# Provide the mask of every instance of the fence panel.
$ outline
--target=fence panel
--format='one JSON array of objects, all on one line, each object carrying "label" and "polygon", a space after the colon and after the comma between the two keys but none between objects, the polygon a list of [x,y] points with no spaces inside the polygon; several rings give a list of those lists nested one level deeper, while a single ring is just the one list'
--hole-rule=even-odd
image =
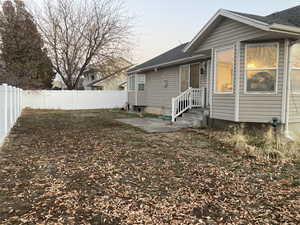
[{"label": "fence panel", "polygon": [[0,146],[1,146],[5,138],[8,134],[20,115],[21,115],[22,107],[21,100],[22,90],[18,88],[6,85],[7,84],[4,84],[0,85]]},{"label": "fence panel", "polygon": [[79,91],[73,90],[75,91],[23,91],[23,107],[27,107],[35,109],[52,109],[73,110],[96,109],[101,109],[120,108],[124,107],[128,100],[127,95],[127,91]]}]

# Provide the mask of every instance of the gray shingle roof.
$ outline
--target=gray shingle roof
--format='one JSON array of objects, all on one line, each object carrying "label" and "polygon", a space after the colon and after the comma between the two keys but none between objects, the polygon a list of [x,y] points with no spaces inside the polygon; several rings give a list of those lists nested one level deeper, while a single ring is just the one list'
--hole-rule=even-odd
[{"label": "gray shingle roof", "polygon": [[129,72],[129,73],[137,70],[161,64],[169,62],[186,58],[190,57],[195,56],[195,54],[187,53],[183,52],[183,50],[188,43],[184,43],[152,59],[134,67],[127,71]]},{"label": "gray shingle roof", "polygon": [[[259,21],[266,23],[270,25],[275,23],[280,24],[300,27],[300,5],[295,7],[294,7],[278,12],[266,16],[262,16],[244,13],[239,12],[231,11],[230,12]],[[129,72],[129,73],[134,71],[153,66],[185,58],[193,56],[189,53],[184,53],[183,50],[188,43],[184,43],[152,59],[134,67],[127,71]]]},{"label": "gray shingle roof", "polygon": [[266,16],[262,16],[238,12],[230,11],[236,14],[240,15],[253,19],[266,23],[271,25],[272,24],[276,23],[285,25],[294,26],[300,27],[300,5],[278,12],[274,13],[271,14]]}]

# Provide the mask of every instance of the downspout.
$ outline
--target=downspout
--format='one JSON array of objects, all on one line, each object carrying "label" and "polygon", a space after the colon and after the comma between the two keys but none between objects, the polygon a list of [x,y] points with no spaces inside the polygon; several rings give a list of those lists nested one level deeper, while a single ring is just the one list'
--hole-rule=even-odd
[{"label": "downspout", "polygon": [[293,44],[288,40],[286,40],[285,43],[286,57],[285,55],[286,65],[285,72],[287,77],[286,81],[287,81],[286,95],[285,102],[285,128],[284,133],[287,138],[292,139],[289,135],[289,119],[290,97],[291,84],[290,69],[290,50]]}]

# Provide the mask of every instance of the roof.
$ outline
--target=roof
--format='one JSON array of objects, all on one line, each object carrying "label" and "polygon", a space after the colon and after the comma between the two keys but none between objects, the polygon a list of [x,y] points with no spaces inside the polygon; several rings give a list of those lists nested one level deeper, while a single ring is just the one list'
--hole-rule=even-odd
[{"label": "roof", "polygon": [[185,44],[180,44],[180,45],[160,55],[152,59],[134,67],[127,71],[130,72],[128,73],[135,71],[145,68],[151,67],[157,65],[182,59],[191,57],[196,56],[195,54],[187,53],[183,52],[183,50],[186,46],[189,43],[183,43]]},{"label": "roof", "polygon": [[300,35],[300,5],[288,9],[265,16],[261,16],[257,15],[220,9],[215,15],[202,29],[191,42],[184,43],[146,62],[136,66],[127,71],[129,72],[127,73],[142,72],[147,69],[152,69],[164,65],[170,65],[167,63],[173,62],[179,64],[179,61],[191,57],[196,56],[191,50],[198,42],[202,40],[201,38],[205,37],[205,32],[209,32],[209,28],[218,21],[217,19],[221,16],[236,20],[243,23],[253,26],[266,31],[285,32],[285,33],[290,32]]},{"label": "roof", "polygon": [[278,12],[276,12],[266,16],[262,16],[244,13],[239,12],[231,11],[230,12],[246,17],[256,20],[266,23],[270,25],[275,23],[284,25],[300,27],[300,16],[299,18],[300,12],[300,5]]}]

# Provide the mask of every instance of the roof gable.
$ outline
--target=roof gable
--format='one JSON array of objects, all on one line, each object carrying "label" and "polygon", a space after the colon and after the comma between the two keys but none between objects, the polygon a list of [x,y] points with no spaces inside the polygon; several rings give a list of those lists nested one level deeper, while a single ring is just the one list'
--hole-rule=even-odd
[{"label": "roof gable", "polygon": [[199,39],[192,52],[201,52],[215,48],[227,46],[235,44],[238,41],[242,41],[262,37],[267,35],[268,33],[265,31],[239,22],[225,17],[224,16],[219,23],[215,25],[212,31],[208,32]]},{"label": "roof gable", "polygon": [[[223,16],[225,17],[239,22],[265,31],[271,32],[275,32],[295,34],[300,35],[300,27],[295,25],[297,20],[293,23],[289,20],[287,15],[293,11],[295,11],[291,17],[291,15],[288,17],[294,18],[297,11],[300,13],[300,7],[296,7],[285,11],[278,12],[280,13],[275,13],[265,17],[264,16],[260,16],[230,11],[222,9],[217,12],[200,31],[193,39],[184,49],[183,52],[188,52],[193,51],[195,47],[207,34],[213,30],[215,26],[219,23]],[[300,18],[299,21],[299,25],[300,25]]]},{"label": "roof gable", "polygon": [[224,19],[224,17],[241,23],[263,31],[268,32],[276,32],[290,34],[300,36],[300,14],[300,5],[292,8],[268,15],[269,16],[261,16],[250,14],[231,11],[220,9],[208,22],[194,38],[191,42],[180,45],[146,62],[136,66],[128,70],[128,74],[137,72],[138,73],[143,72],[147,70],[173,65],[181,63],[186,62],[205,57],[194,52],[201,41],[205,40],[209,34],[214,31],[215,27]]}]

